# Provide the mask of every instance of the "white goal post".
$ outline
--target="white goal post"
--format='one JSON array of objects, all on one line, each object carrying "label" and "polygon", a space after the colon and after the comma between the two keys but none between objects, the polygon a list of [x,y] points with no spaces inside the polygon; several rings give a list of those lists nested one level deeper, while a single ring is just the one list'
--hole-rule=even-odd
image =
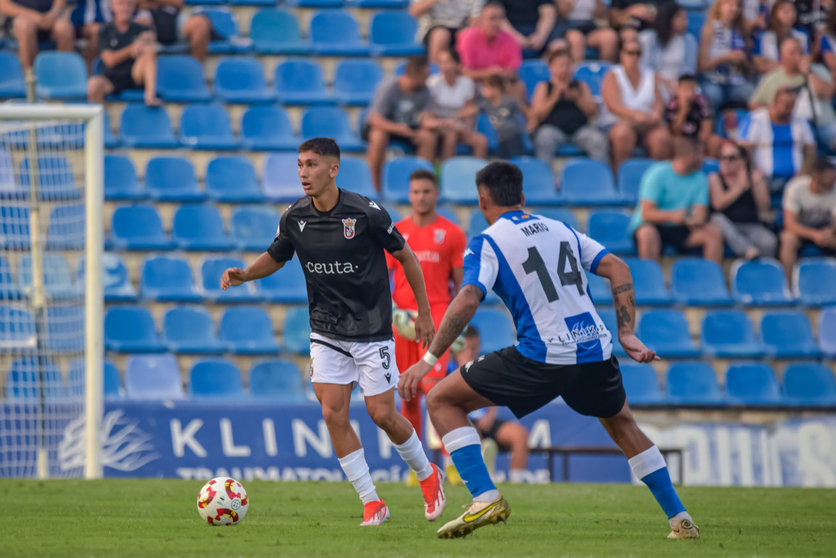
[{"label": "white goal post", "polygon": [[[3,343],[0,350],[6,390],[0,404],[0,476],[75,477],[100,478],[102,473],[100,433],[103,411],[104,316],[102,266],[103,249],[104,113],[101,105],[30,104],[0,103],[0,207],[2,214],[2,262],[9,277],[16,276],[20,294],[3,296]],[[51,275],[55,256],[70,263],[73,294],[62,294]],[[35,328],[33,339],[20,341],[25,328],[8,316],[24,316]],[[60,390],[50,391],[49,378],[59,377]],[[70,443],[66,439],[66,432],[74,428],[77,434]],[[57,464],[58,453],[64,454],[62,464]],[[75,392],[69,382],[76,377]],[[13,260],[18,273],[10,272]],[[71,189],[71,196],[60,188]]]}]

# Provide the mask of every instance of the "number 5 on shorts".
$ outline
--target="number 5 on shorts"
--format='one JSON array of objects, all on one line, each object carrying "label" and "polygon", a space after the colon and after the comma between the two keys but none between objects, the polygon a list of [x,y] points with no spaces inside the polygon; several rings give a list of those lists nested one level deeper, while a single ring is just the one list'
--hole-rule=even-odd
[{"label": "number 5 on shorts", "polygon": [[387,347],[379,347],[379,353],[382,361],[382,365],[383,369],[387,370],[390,368],[391,358],[390,354]]}]

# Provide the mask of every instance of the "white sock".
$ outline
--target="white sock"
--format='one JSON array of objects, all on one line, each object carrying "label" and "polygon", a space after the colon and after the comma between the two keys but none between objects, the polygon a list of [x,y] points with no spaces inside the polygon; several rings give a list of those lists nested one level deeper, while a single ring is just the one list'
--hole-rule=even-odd
[{"label": "white sock", "polygon": [[640,480],[646,476],[660,469],[666,467],[666,463],[660,451],[656,445],[653,446],[629,459],[628,460],[629,465],[633,474]]},{"label": "white sock", "polygon": [[682,519],[689,519],[693,524],[693,519],[687,511],[682,511],[677,514],[669,519],[669,523],[672,528],[679,524]]},{"label": "white sock", "polygon": [[499,498],[499,493],[497,489],[493,489],[482,493],[475,497],[474,498],[474,502],[487,503],[493,502]]},{"label": "white sock", "polygon": [[524,469],[511,469],[509,472],[509,482],[519,484],[527,482],[528,478],[528,471]]},{"label": "white sock", "polygon": [[415,473],[418,480],[422,481],[430,477],[433,473],[433,469],[427,457],[420,440],[414,430],[409,439],[405,442],[399,445],[395,445],[395,448],[401,457],[410,467]]},{"label": "white sock", "polygon": [[375,487],[369,472],[369,468],[364,456],[364,450],[361,448],[339,459],[340,466],[358,494],[363,504],[379,500]]}]

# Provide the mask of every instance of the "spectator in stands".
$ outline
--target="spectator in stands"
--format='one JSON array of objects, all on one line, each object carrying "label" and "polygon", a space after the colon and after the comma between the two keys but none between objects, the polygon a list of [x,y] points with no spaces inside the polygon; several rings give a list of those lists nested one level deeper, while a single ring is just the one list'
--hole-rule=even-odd
[{"label": "spectator in stands", "polygon": [[750,98],[754,87],[748,76],[751,70],[744,26],[740,6],[740,0],[715,0],[708,12],[707,18],[701,33],[698,66],[704,78],[700,86],[712,105],[713,110],[718,111],[729,106],[744,107]]},{"label": "spectator in stands", "polygon": [[719,263],[723,255],[723,237],[720,228],[708,221],[709,192],[707,179],[702,170],[702,148],[696,140],[678,136],[674,141],[674,157],[671,161],[659,162],[650,167],[642,177],[639,194],[639,203],[631,222],[631,229],[639,258],[659,260],[664,246],[671,246],[681,253],[691,249],[702,248],[703,257]]},{"label": "spectator in stands", "polygon": [[824,157],[817,159],[813,165],[811,174],[796,177],[787,184],[783,200],[784,229],[781,233],[780,259],[785,269],[789,281],[791,282],[794,265],[801,250],[811,245],[816,246],[827,255],[836,255],[836,194],[834,187],[836,172],[832,163]]},{"label": "spectator in stands", "polygon": [[557,25],[566,29],[565,37],[570,47],[573,60],[579,62],[585,60],[587,46],[598,50],[598,59],[612,62],[616,62],[618,47],[618,36],[615,30],[609,27],[598,27],[595,20],[599,18],[607,19],[608,9],[602,0],[557,0],[558,17],[562,20]]},{"label": "spectator in stands", "polygon": [[375,188],[379,189],[382,166],[390,140],[395,139],[415,148],[418,156],[430,160],[434,158],[437,142],[437,134],[429,129],[421,126],[423,117],[430,104],[430,93],[426,83],[429,73],[429,64],[425,55],[411,57],[407,62],[404,74],[387,79],[379,84],[369,109],[368,120],[363,130],[363,137],[368,143],[367,156]]},{"label": "spectator in stands", "polygon": [[754,109],[767,106],[772,102],[779,88],[792,88],[799,89],[808,84],[815,93],[828,92],[827,82],[811,72],[811,65],[809,57],[803,55],[802,45],[796,37],[785,37],[780,44],[780,65],[771,71],[762,78],[749,103],[750,108]]},{"label": "spectator in stands", "polygon": [[492,0],[485,4],[480,14],[477,24],[461,31],[458,36],[456,49],[460,55],[463,65],[463,74],[479,82],[491,75],[500,75],[512,89],[515,96],[521,100],[525,100],[525,87],[516,75],[522,62],[522,50],[512,35],[503,29],[505,14],[502,4]]},{"label": "spectator in stands", "polygon": [[70,17],[72,23],[75,29],[76,36],[85,40],[86,44],[82,54],[89,67],[99,52],[98,36],[101,25],[112,20],[109,0],[80,0],[72,11]]},{"label": "spectator in stands", "polygon": [[795,27],[797,15],[794,3],[787,0],[780,0],[773,4],[770,14],[768,29],[760,33],[757,37],[753,54],[755,67],[758,73],[763,75],[779,67],[780,49],[784,39],[793,37],[799,41],[803,55],[809,55],[809,42],[807,34],[803,31]]},{"label": "spectator in stands", "polygon": [[697,79],[692,75],[685,74],[679,77],[677,86],[672,97],[665,106],[664,117],[670,129],[672,135],[688,137],[698,140],[702,145],[706,153],[714,156],[719,149],[721,138],[713,133],[714,119],[709,103],[705,96],[698,92]]},{"label": "spectator in stands", "polygon": [[620,38],[622,42],[628,39],[633,39],[637,37],[637,33],[650,27],[655,20],[659,5],[665,4],[668,0],[610,0],[610,22],[612,27],[619,30]]},{"label": "spectator in stands", "polygon": [[742,0],[742,11],[744,23],[744,28],[747,35],[759,32],[767,28],[767,21],[769,13],[769,3],[774,0]]},{"label": "spectator in stands", "polygon": [[768,185],[761,170],[751,168],[747,151],[736,143],[727,140],[722,143],[719,156],[720,164],[719,172],[709,174],[709,186],[712,214],[711,221],[721,229],[725,240],[738,257],[749,259],[760,257],[775,257],[778,241],[777,237],[770,227],[766,224],[770,207],[770,197]]},{"label": "spectator in stands", "polygon": [[220,37],[214,33],[209,17],[200,13],[192,14],[186,19],[180,14],[185,0],[139,0],[138,7],[137,22],[153,27],[158,41],[163,45],[171,45],[181,40],[188,42],[191,55],[201,62],[205,62],[210,41]]},{"label": "spectator in stands", "polygon": [[825,21],[825,24],[820,34],[819,45],[819,51],[823,62],[830,71],[836,82],[836,8],[832,8],[829,12]]},{"label": "spectator in stands", "polygon": [[534,91],[531,108],[532,117],[537,126],[534,136],[535,153],[538,158],[551,166],[557,148],[560,144],[573,143],[591,157],[606,163],[608,159],[608,144],[606,136],[592,123],[598,112],[598,106],[587,84],[573,79],[571,55],[566,51],[558,48],[549,55],[548,62],[551,76],[550,81],[538,83]]},{"label": "spectator in stands", "polygon": [[482,84],[482,97],[478,104],[480,110],[487,115],[492,126],[497,133],[498,143],[495,155],[501,158],[510,158],[525,155],[523,136],[526,130],[527,115],[525,106],[521,104],[517,98],[506,95],[507,82],[497,75],[493,75],[484,80]]},{"label": "spectator in stands", "polygon": [[563,35],[557,25],[557,10],[554,0],[498,0],[504,8],[506,17],[504,29],[512,35],[523,51],[526,57],[537,57],[561,44]]},{"label": "spectator in stands", "polygon": [[801,91],[795,106],[794,115],[808,121],[812,124],[817,143],[832,150],[836,150],[836,112],[833,105],[833,99],[836,94],[836,88],[831,72],[823,65],[818,63],[810,65],[810,74],[804,87]]},{"label": "spectator in stands", "polygon": [[410,0],[409,14],[418,19],[418,38],[426,47],[430,63],[439,64],[439,55],[443,52],[451,49],[456,43],[456,37],[459,31],[469,25],[478,17],[483,4],[483,0]]},{"label": "spectator in stands", "polygon": [[485,158],[488,153],[488,140],[484,135],[474,130],[474,116],[478,111],[475,100],[476,93],[474,81],[461,74],[460,59],[455,51],[448,50],[441,53],[438,60],[440,72],[429,77],[427,83],[432,99],[432,106],[422,125],[429,128],[439,134],[441,141],[441,155],[444,160],[455,155],[458,142],[470,146],[474,156]]},{"label": "spectator in stands", "polygon": [[69,19],[65,18],[63,14],[66,7],[66,0],[0,0],[0,13],[8,18],[7,23],[11,28],[11,33],[18,42],[18,54],[21,65],[26,72],[30,71],[38,52],[38,43],[54,40],[58,51],[72,51],[74,47],[74,31]]},{"label": "spectator in stands", "polygon": [[769,182],[773,197],[780,196],[785,183],[802,170],[804,161],[811,161],[816,151],[816,146],[813,131],[808,121],[793,115],[793,110],[799,95],[798,89],[782,85],[777,91],[770,105],[753,111],[743,121],[739,129],[739,141],[752,154],[754,166],[762,171]]},{"label": "spectator in stands", "polygon": [[688,18],[686,10],[674,1],[660,7],[653,27],[642,31],[639,36],[643,54],[641,62],[642,67],[652,70],[659,76],[664,87],[663,92],[668,96],[672,95],[677,87],[678,78],[685,74],[697,74],[697,59],[699,46],[695,37],[688,33]]},{"label": "spectator in stands", "polygon": [[156,95],[156,43],[153,31],[148,27],[132,21],[136,5],[135,0],[112,0],[113,21],[101,26],[99,33],[100,54],[104,70],[101,75],[91,76],[88,81],[88,101],[95,103],[103,103],[106,95],[119,92],[125,89],[144,89],[145,104],[156,107],[160,102]]},{"label": "spectator in stands", "polygon": [[609,132],[613,168],[616,172],[623,161],[630,157],[638,142],[642,143],[652,158],[663,159],[670,156],[670,134],[663,118],[664,107],[660,80],[652,70],[640,68],[639,63],[642,54],[641,45],[637,39],[629,39],[623,42],[620,55],[621,64],[613,67],[605,76],[602,83],[602,99],[608,112],[605,116],[603,124],[612,126]]}]

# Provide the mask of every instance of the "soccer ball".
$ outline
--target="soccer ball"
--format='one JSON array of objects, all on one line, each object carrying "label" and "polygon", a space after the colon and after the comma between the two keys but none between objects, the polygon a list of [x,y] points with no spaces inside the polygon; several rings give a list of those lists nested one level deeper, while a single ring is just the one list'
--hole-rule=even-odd
[{"label": "soccer ball", "polygon": [[236,525],[243,520],[248,510],[249,504],[247,493],[242,484],[236,480],[228,477],[217,477],[208,481],[200,490],[197,500],[197,510],[202,519],[214,526],[223,525]]}]

